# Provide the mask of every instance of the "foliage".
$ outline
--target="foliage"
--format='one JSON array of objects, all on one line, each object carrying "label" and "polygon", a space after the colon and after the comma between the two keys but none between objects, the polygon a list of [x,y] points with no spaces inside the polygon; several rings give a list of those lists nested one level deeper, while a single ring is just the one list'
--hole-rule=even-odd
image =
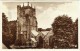
[{"label": "foliage", "polygon": [[74,43],[78,48],[78,19],[76,19],[76,21],[74,23]]},{"label": "foliage", "polygon": [[67,16],[63,15],[64,16],[58,16],[53,23],[52,26],[54,34],[53,38],[54,36],[53,40],[54,42],[53,41],[54,47],[55,48],[70,48],[72,43],[73,43],[73,38],[72,40],[73,36],[73,23],[71,18]]}]

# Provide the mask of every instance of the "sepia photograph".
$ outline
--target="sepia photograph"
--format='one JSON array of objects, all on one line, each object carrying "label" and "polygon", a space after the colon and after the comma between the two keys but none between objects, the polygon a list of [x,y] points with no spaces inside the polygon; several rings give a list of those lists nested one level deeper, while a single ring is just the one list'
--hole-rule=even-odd
[{"label": "sepia photograph", "polygon": [[3,2],[2,5],[2,9],[3,7],[2,12],[2,49],[78,49],[78,20],[79,14],[77,13],[80,13],[78,8],[78,3],[74,1],[70,2]]}]

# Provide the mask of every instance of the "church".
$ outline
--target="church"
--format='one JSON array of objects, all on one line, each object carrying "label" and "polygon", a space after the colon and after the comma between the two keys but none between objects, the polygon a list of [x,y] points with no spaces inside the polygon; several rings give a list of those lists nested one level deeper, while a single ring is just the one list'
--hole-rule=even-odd
[{"label": "church", "polygon": [[30,31],[34,30],[37,31],[38,27],[37,29],[37,23],[38,25],[36,15],[36,11],[35,7],[33,8],[31,3],[31,7],[28,1],[27,6],[26,5],[25,7],[23,2],[23,6],[19,5],[17,5],[17,29],[16,42],[18,45],[25,46],[30,46],[31,44],[31,40],[32,34],[31,36],[32,32]]}]

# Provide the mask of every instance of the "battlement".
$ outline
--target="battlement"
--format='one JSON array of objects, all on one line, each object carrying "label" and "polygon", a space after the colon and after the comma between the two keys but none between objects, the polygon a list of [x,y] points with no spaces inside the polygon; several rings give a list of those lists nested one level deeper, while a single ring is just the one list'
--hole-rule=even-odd
[{"label": "battlement", "polygon": [[28,3],[27,6],[24,6],[24,2],[22,6],[21,5],[17,5],[17,8],[21,8],[21,10],[26,9],[30,9],[34,11],[35,11],[35,6],[34,9],[31,3],[31,7],[28,1]]}]

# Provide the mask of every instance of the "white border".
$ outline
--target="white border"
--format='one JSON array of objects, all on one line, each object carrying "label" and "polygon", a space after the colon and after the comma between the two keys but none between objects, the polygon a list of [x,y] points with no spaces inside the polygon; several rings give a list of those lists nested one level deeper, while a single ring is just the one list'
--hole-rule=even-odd
[{"label": "white border", "polygon": [[78,0],[0,0],[3,2],[69,2],[76,1],[80,1]]},{"label": "white border", "polygon": [[[1,16],[2,12],[0,12],[0,50],[3,51],[15,51],[13,50],[18,51],[16,50],[22,51],[26,51],[24,50],[29,51],[42,51],[40,50],[47,51],[80,51],[80,47],[79,49],[80,43],[79,45],[80,41],[80,29],[79,31],[80,24],[80,20],[79,22],[80,18],[79,16],[78,21],[78,49],[2,49],[2,14]],[[43,1],[38,0],[40,1],[30,0],[32,1],[27,0],[27,2],[54,2],[52,1],[48,0],[46,1],[47,0]],[[26,2],[24,1],[0,1],[1,2]],[[56,2],[62,2],[60,1],[53,1]],[[64,0],[63,2],[65,2]],[[68,0],[67,2],[69,2]],[[70,0],[70,2],[71,2],[71,1]],[[1,9],[1,8],[0,7],[0,9]]]}]

